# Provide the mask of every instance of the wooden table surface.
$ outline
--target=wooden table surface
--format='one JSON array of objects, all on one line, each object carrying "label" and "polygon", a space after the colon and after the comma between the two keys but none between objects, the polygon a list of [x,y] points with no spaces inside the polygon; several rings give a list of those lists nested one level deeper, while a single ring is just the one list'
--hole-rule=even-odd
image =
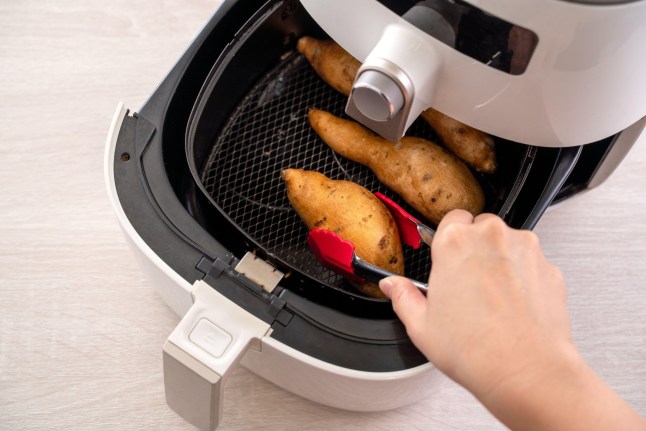
[{"label": "wooden table surface", "polygon": [[[205,0],[86,1],[60,0],[56,2],[0,1],[0,430],[71,429],[192,429],[165,405],[162,377],[161,345],[179,320],[154,292],[130,253],[109,203],[103,176],[104,147],[111,119],[119,100],[135,110],[142,105],[219,3]],[[574,339],[588,363],[627,401],[646,417],[646,198],[646,144],[633,149],[615,173],[601,187],[550,210],[536,228],[548,258],[561,267],[567,281]],[[469,394],[448,379],[420,403],[393,411],[367,414],[342,411],[318,405],[280,389],[243,368],[237,368],[227,386],[222,430],[272,429],[287,430],[499,429],[503,427]]]}]

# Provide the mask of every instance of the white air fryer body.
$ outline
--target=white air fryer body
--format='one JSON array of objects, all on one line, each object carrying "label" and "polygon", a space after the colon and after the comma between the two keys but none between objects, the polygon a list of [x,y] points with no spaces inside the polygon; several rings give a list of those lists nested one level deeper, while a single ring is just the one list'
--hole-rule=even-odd
[{"label": "white air fryer body", "polygon": [[117,139],[128,110],[120,103],[114,116],[107,142],[105,161],[105,173],[109,196],[118,219],[130,247],[158,294],[182,319],[164,345],[164,372],[167,402],[179,414],[200,429],[208,430],[216,428],[222,416],[222,394],[226,380],[235,366],[239,363],[271,382],[305,398],[328,406],[355,411],[384,411],[417,402],[443,379],[443,375],[429,363],[405,370],[389,372],[365,372],[337,366],[309,356],[272,338],[270,326],[220,294],[201,280],[191,284],[180,276],[152,250],[132,225],[122,206],[115,185],[114,159]]},{"label": "white air fryer body", "polygon": [[[484,0],[467,2],[487,13],[535,33],[539,40],[523,74],[513,75],[494,69],[459,52],[420,30],[375,0],[334,1],[302,0],[303,5],[330,36],[362,62],[372,55],[385,56],[407,73],[415,89],[414,102],[407,125],[411,123],[424,108],[431,107],[475,128],[503,138],[536,146],[561,147],[587,144],[611,136],[646,116],[646,1],[585,3],[560,0],[524,0],[520,1]],[[384,54],[380,41],[385,33],[395,48]]]},{"label": "white air fryer body", "polygon": [[[572,188],[564,197],[598,185],[607,178],[635,142],[646,140],[646,67],[646,0],[610,5],[595,5],[556,0],[473,0],[468,3],[537,35],[538,42],[523,74],[509,74],[481,63],[433,38],[375,0],[300,0],[311,17],[294,1],[267,1],[263,6],[263,22],[256,36],[248,0],[226,0],[139,112],[132,115],[120,104],[115,115],[107,141],[105,173],[110,199],[128,241],[160,296],[182,319],[163,347],[167,404],[199,429],[214,429],[221,417],[222,388],[237,362],[285,389],[322,404],[357,411],[386,410],[413,403],[427,395],[443,377],[411,344],[395,315],[396,329],[387,326],[383,336],[398,359],[406,357],[404,347],[414,349],[420,360],[380,371],[347,367],[304,353],[279,337],[281,329],[300,319],[320,328],[321,337],[334,334],[340,313],[305,296],[293,305],[291,321],[282,321],[281,306],[302,297],[296,294],[284,300],[273,292],[283,274],[255,254],[257,245],[241,237],[247,251],[234,255],[198,219],[211,208],[200,200],[200,188],[191,180],[183,140],[193,103],[203,95],[202,83],[221,81],[223,95],[230,85],[211,65],[222,58],[235,66],[231,70],[249,72],[258,60],[258,52],[245,58],[247,46],[270,40],[278,46],[270,57],[282,58],[281,46],[292,36],[302,36],[291,25],[304,18],[308,29],[319,27],[361,61],[369,59],[396,74],[403,73],[409,89],[404,129],[429,106],[474,127],[525,146],[560,147],[584,146],[589,148],[531,148],[508,197],[515,211],[505,206],[510,226],[530,229],[564,186]],[[364,346],[374,343],[380,351],[361,364],[385,358],[382,338],[350,336],[337,337]],[[371,336],[379,319],[347,317],[353,324],[363,319]],[[335,345],[330,347],[357,359],[356,351]],[[223,224],[212,230],[222,237],[233,227]],[[305,306],[327,314],[297,315]],[[239,82],[242,74],[230,72],[225,78]],[[301,341],[313,333],[295,331]],[[215,110],[210,120],[229,114]],[[577,174],[571,185],[566,182],[572,171]],[[280,22],[285,28],[273,33]],[[240,47],[228,52],[235,41]],[[301,275],[290,273],[292,282]],[[328,342],[312,343],[327,348]],[[256,302],[265,307],[258,313]],[[293,21],[282,22],[293,13]],[[260,318],[271,312],[271,319]]]}]

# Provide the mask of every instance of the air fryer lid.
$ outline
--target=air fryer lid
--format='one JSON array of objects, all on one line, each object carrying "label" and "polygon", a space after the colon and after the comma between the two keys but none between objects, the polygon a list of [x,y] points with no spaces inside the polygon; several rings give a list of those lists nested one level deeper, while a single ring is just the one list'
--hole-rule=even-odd
[{"label": "air fryer lid", "polygon": [[[420,220],[425,220],[422,216],[382,184],[369,169],[335,154],[312,130],[307,120],[308,109],[315,107],[345,118],[344,110],[346,99],[326,84],[295,49],[297,38],[306,34],[323,38],[327,37],[300,7],[288,14],[278,8],[283,2],[276,2],[276,7],[253,18],[239,37],[217,61],[205,83],[192,111],[186,138],[187,159],[193,176],[200,188],[228,226],[221,226],[222,231],[235,231],[241,242],[251,244],[253,250],[274,263],[284,272],[311,280],[321,285],[353,296],[360,295],[341,277],[320,265],[306,245],[307,229],[289,203],[280,173],[284,168],[298,168],[317,171],[333,179],[351,180],[374,192],[380,192],[391,198]],[[475,174],[485,191],[486,211],[496,213],[505,218],[530,168],[534,147],[496,139],[499,170],[493,175]],[[404,247],[406,276],[425,281],[431,268],[429,248],[415,250]],[[417,120],[406,134],[440,142],[431,128],[422,120]]]}]

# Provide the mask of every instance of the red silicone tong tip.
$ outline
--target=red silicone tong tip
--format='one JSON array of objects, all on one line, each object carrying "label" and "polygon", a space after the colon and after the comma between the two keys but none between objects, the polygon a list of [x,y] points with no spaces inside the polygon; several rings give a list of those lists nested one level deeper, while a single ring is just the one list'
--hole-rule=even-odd
[{"label": "red silicone tong tip", "polygon": [[355,249],[353,244],[331,231],[323,229],[313,229],[308,234],[307,239],[307,243],[319,262],[327,268],[353,281],[362,280],[354,272],[352,265]]},{"label": "red silicone tong tip", "polygon": [[378,191],[375,194],[386,206],[394,217],[399,229],[400,237],[404,243],[416,249],[420,247],[422,242],[417,223],[421,223],[416,218],[411,215],[392,200]]}]

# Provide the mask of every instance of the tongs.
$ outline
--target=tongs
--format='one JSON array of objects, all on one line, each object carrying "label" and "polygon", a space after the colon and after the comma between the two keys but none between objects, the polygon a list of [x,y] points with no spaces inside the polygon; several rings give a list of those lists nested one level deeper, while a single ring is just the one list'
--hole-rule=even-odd
[{"label": "tongs", "polygon": [[430,248],[435,231],[421,222],[406,211],[391,199],[379,192],[373,194],[382,201],[390,211],[394,218],[398,228],[402,242],[416,249],[425,243]]},{"label": "tongs", "polygon": [[[322,265],[352,281],[360,281],[367,280],[377,284],[382,278],[398,275],[371,264],[356,255],[354,244],[342,238],[337,234],[331,231],[317,228],[310,231],[307,238],[308,245]],[[430,247],[435,231],[427,226],[411,215],[392,200],[377,191],[375,195],[383,202],[392,214],[398,227],[401,239],[403,243],[417,249],[424,243]],[[412,279],[408,279],[422,291],[427,292],[428,284]]]}]

